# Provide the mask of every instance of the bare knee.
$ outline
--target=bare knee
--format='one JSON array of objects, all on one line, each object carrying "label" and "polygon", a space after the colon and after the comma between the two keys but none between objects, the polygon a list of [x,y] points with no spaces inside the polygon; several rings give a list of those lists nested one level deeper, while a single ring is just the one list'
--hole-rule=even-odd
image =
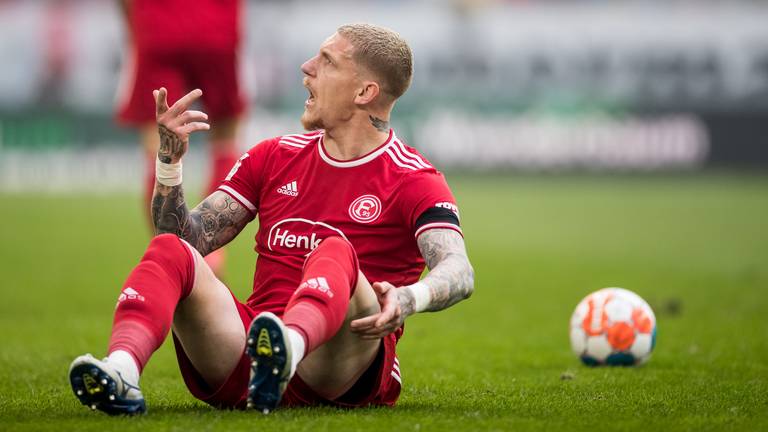
[{"label": "bare knee", "polygon": [[348,328],[349,324],[352,320],[358,319],[378,313],[381,309],[376,295],[371,285],[362,272],[358,270],[358,275],[357,280],[345,319],[345,328]]}]

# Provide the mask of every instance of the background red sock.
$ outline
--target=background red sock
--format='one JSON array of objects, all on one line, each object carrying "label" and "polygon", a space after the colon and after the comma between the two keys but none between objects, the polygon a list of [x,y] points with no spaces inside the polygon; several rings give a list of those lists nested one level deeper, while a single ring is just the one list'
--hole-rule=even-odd
[{"label": "background red sock", "polygon": [[305,353],[307,354],[330,339],[337,333],[344,321],[351,296],[357,281],[358,263],[355,252],[349,242],[339,237],[331,237],[322,241],[307,259],[304,265],[302,280],[300,286],[290,299],[283,317],[284,324],[302,334],[306,343]]},{"label": "background red sock", "polygon": [[[210,158],[210,176],[205,195],[209,195],[216,190],[221,183],[228,174],[240,156],[236,151],[212,151]],[[226,252],[223,248],[215,251],[209,254],[204,258],[206,262],[220,279],[223,278],[223,272],[226,259]],[[219,142],[216,148],[236,148],[233,144],[225,145]]]},{"label": "background red sock", "polygon": [[134,358],[140,371],[144,368],[153,352],[161,346],[170,329],[177,304],[190,293],[194,282],[194,263],[192,254],[177,236],[170,234],[162,234],[152,239],[143,258],[128,276],[118,300],[108,351],[124,350],[130,353]]},{"label": "background red sock", "polygon": [[[206,193],[209,194],[216,190],[216,189],[228,174],[241,155],[235,151],[227,151],[212,151],[210,157],[210,173],[209,182],[207,186]],[[226,148],[237,148],[233,145],[224,145],[220,143],[217,147]]]}]

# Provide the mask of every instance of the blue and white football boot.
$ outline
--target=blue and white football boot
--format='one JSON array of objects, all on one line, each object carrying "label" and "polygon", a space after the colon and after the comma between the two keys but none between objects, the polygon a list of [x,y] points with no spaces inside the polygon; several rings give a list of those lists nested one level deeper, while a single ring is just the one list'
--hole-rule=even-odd
[{"label": "blue and white football boot", "polygon": [[99,410],[111,415],[131,415],[142,414],[146,412],[145,401],[138,386],[128,382],[112,364],[105,360],[98,360],[90,354],[86,354],[75,359],[72,363],[69,370],[69,377],[72,388],[79,401],[93,410]]},{"label": "blue and white football boot", "polygon": [[277,407],[286,389],[291,377],[291,355],[287,329],[277,316],[269,312],[262,312],[251,323],[248,334],[246,352],[251,359],[251,366],[247,404],[248,408],[253,408],[267,414]]}]

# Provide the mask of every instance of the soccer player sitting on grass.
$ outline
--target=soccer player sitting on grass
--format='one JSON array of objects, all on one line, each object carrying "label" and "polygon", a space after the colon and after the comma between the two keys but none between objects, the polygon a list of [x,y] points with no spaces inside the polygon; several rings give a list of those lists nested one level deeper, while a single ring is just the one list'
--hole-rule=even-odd
[{"label": "soccer player sitting on grass", "polygon": [[[301,68],[309,95],[300,121],[310,133],[287,135],[263,141],[242,156],[218,189],[192,210],[188,210],[182,190],[181,164],[190,133],[208,129],[206,113],[187,109],[202,93],[195,89],[169,107],[165,88],[154,91],[160,140],[152,215],[158,235],[151,241],[141,261],[128,276],[118,300],[107,356],[101,361],[87,354],[72,361],[69,376],[74,392],[82,404],[113,414],[139,414],[147,409],[139,387],[139,374],[171,329],[179,366],[191,394],[217,408],[255,408],[265,413],[278,407],[324,404],[339,406],[394,405],[400,393],[402,379],[395,347],[407,317],[417,312],[443,310],[473,293],[473,271],[466,254],[456,203],[442,175],[414,149],[403,144],[389,126],[390,111],[412,81],[412,54],[404,39],[390,30],[362,23],[340,27]],[[202,257],[231,241],[257,215],[259,219],[253,292],[245,303],[240,303],[205,263]],[[432,270],[419,282],[425,264]]]}]

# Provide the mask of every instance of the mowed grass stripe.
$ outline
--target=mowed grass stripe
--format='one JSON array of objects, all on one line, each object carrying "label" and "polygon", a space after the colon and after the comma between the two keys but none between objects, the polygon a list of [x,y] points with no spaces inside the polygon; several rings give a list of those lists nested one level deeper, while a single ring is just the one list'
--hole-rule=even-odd
[{"label": "mowed grass stripe", "polygon": [[[164,345],[150,363],[141,382],[150,413],[142,419],[114,419],[86,410],[72,396],[65,375],[70,360],[83,352],[104,353],[116,297],[123,280],[142,253],[149,236],[138,196],[48,196],[17,194],[0,195],[0,259],[2,295],[0,313],[0,430],[121,430],[127,427],[169,430],[248,430],[271,428],[282,430],[499,430],[568,429],[759,430],[768,427],[768,222],[768,176],[687,175],[647,177],[569,176],[545,177],[496,176],[478,177],[448,176],[460,204],[469,252],[476,271],[476,293],[470,300],[448,311],[410,318],[399,351],[406,389],[396,409],[339,410],[331,408],[285,410],[266,417],[250,413],[213,410],[190,397],[179,375],[171,345]],[[580,365],[568,347],[567,322],[576,303],[591,290],[614,285],[634,290],[647,299],[658,313],[659,344],[648,366],[627,369],[591,369]],[[243,299],[251,287],[254,225],[231,245],[228,284]]]}]

